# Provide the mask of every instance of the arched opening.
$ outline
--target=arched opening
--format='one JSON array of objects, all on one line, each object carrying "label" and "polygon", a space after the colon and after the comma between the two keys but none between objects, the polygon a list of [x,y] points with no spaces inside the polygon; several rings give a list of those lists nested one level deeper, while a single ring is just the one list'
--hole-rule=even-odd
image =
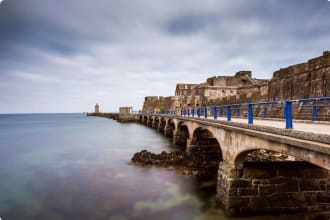
[{"label": "arched opening", "polygon": [[148,121],[148,117],[146,116],[144,116],[143,123],[143,124],[147,125]]},{"label": "arched opening", "polygon": [[181,121],[178,125],[178,128],[175,140],[175,144],[179,145],[179,146],[183,147],[184,150],[186,150],[187,144],[187,140],[189,137],[189,131],[187,126],[182,122]]},{"label": "arched opening", "polygon": [[199,163],[198,166],[203,169],[207,169],[208,174],[209,174],[216,177],[219,166],[219,163],[224,160],[223,159],[222,153],[220,145],[217,140],[209,130],[204,128],[198,128],[194,131],[193,135],[192,142],[189,148],[190,155],[194,158],[192,159],[200,162]]},{"label": "arched opening", "polygon": [[165,118],[161,118],[160,123],[158,127],[159,132],[160,132],[164,133],[166,125],[166,119]]},{"label": "arched opening", "polygon": [[159,123],[159,117],[155,117],[154,122],[152,127],[158,129]]},{"label": "arched opening", "polygon": [[141,114],[139,117],[139,122],[142,123],[143,123],[143,116]]},{"label": "arched opening", "polygon": [[168,137],[173,137],[173,133],[175,129],[175,124],[173,120],[174,119],[169,119],[167,123],[166,132],[165,130],[165,135]]}]

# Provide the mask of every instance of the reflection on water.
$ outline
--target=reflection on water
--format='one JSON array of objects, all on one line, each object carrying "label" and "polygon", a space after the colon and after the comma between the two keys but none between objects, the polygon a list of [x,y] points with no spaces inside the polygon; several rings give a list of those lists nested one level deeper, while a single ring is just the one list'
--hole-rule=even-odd
[{"label": "reflection on water", "polygon": [[[155,152],[171,149],[171,142],[153,130],[137,124],[120,124],[108,119],[89,117],[79,114],[51,114],[47,115],[0,115],[0,136],[1,144],[0,153],[1,157],[0,164],[0,219],[49,219],[53,220],[66,219],[106,219],[114,220],[137,219],[176,219],[180,220],[191,219],[235,219],[226,217],[221,209],[215,201],[215,182],[208,180],[200,180],[190,176],[181,175],[179,171],[171,169],[146,167],[139,167],[131,164],[130,159],[135,152],[143,148]],[[289,216],[262,216],[243,219],[287,219]],[[300,216],[292,216],[291,219],[304,219]]]}]

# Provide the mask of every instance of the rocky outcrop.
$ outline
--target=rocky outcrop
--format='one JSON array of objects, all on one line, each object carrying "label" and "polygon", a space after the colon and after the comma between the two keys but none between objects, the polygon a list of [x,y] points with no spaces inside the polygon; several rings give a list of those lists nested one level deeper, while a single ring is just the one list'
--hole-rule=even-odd
[{"label": "rocky outcrop", "polygon": [[205,157],[199,157],[201,158],[196,157],[192,154],[189,154],[185,152],[177,151],[168,153],[164,151],[159,154],[155,154],[150,152],[146,150],[141,150],[143,151],[135,153],[131,161],[136,164],[146,166],[172,167],[180,169],[184,175],[204,176],[202,177],[208,176],[210,177],[215,175],[218,167],[218,163],[216,164],[209,160]]}]

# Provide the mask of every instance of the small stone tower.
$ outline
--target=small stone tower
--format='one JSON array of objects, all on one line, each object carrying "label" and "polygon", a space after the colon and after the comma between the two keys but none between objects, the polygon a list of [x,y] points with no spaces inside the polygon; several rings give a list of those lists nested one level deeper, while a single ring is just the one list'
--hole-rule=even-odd
[{"label": "small stone tower", "polygon": [[100,104],[96,103],[95,108],[95,113],[99,113],[100,112],[99,109],[99,105]]}]

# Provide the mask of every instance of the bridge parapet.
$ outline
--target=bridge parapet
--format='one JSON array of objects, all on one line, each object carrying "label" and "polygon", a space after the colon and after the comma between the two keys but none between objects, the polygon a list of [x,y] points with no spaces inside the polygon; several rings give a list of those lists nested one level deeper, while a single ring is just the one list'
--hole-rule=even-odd
[{"label": "bridge parapet", "polygon": [[293,122],[294,119],[307,122],[315,122],[319,121],[326,122],[330,122],[330,97],[320,97],[318,98],[311,98],[291,100],[284,100],[264,102],[246,103],[233,104],[218,106],[208,106],[192,108],[184,108],[177,110],[165,110],[158,112],[147,112],[147,114],[153,114],[172,115],[196,118],[212,118],[217,121],[220,118],[226,118],[227,121],[231,121],[235,118],[242,119],[246,118],[248,124],[254,124],[254,119],[261,119],[266,120],[272,119],[283,120],[285,123],[285,128],[290,129],[294,129]]}]

